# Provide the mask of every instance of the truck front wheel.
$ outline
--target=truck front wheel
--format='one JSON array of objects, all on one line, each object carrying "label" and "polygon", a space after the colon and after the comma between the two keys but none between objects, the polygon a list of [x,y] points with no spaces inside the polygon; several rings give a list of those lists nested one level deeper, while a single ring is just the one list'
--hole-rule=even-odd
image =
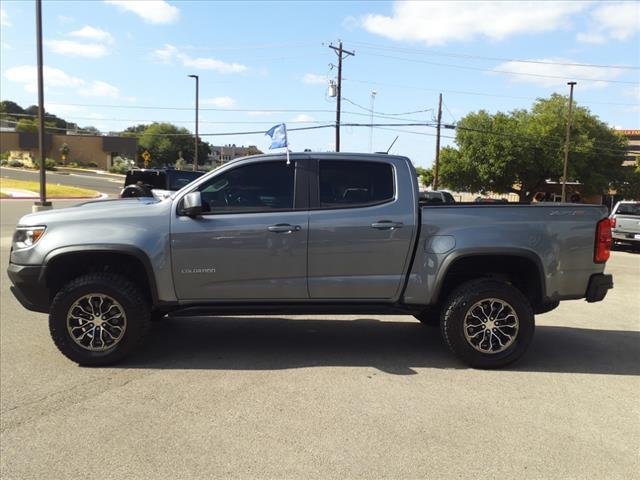
[{"label": "truck front wheel", "polygon": [[112,364],[122,359],[130,353],[139,345],[149,329],[150,314],[148,305],[138,287],[122,275],[109,272],[96,272],[80,276],[66,284],[56,295],[51,306],[49,318],[49,325],[51,336],[58,349],[71,360],[85,366],[99,366]]},{"label": "truck front wheel", "polygon": [[520,291],[508,283],[487,279],[480,279],[464,283],[450,295],[445,305],[441,328],[443,336],[450,350],[465,363],[474,368],[500,368],[518,360],[526,351],[533,337],[535,328],[534,315],[529,301]]}]

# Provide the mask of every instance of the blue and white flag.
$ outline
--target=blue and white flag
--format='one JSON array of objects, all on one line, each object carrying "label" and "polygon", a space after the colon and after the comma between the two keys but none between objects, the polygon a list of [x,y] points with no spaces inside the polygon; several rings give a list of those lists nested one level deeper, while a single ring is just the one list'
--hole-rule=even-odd
[{"label": "blue and white flag", "polygon": [[269,135],[271,137],[272,141],[269,149],[282,148],[288,148],[286,125],[287,124],[283,123],[274,126],[265,133],[265,135]]}]

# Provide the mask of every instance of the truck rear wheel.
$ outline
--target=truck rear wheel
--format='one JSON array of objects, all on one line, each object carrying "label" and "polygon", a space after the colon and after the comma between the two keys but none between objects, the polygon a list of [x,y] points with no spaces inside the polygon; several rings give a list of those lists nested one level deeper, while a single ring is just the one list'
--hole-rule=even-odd
[{"label": "truck rear wheel", "polygon": [[450,350],[465,363],[474,368],[500,368],[518,360],[526,351],[533,337],[535,328],[534,315],[529,301],[518,289],[506,283],[488,279],[481,279],[464,283],[450,295],[445,305],[441,328],[443,336]]},{"label": "truck rear wheel", "polygon": [[149,307],[138,287],[124,276],[109,272],[96,272],[81,276],[67,283],[56,295],[51,306],[49,318],[49,325],[51,337],[61,353],[73,361],[85,366],[101,366],[115,363],[127,356],[141,343],[149,328]]}]

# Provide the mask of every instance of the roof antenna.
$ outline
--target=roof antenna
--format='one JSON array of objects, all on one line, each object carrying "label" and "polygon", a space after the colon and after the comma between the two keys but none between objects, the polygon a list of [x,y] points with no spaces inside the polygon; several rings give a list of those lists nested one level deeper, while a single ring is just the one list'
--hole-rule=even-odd
[{"label": "roof antenna", "polygon": [[396,137],[389,147],[386,152],[388,154],[391,149],[399,137],[400,136],[396,136]]}]

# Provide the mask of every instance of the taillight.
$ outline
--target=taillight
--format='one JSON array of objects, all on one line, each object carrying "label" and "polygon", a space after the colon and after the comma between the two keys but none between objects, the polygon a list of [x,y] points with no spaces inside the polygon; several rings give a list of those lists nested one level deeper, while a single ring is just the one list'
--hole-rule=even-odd
[{"label": "taillight", "polygon": [[612,245],[612,237],[611,228],[613,222],[608,218],[599,221],[597,225],[596,236],[596,241],[594,255],[594,263],[605,263],[609,258]]},{"label": "taillight", "polygon": [[610,218],[610,225],[612,229],[616,227],[616,218],[614,217],[612,218]]}]

